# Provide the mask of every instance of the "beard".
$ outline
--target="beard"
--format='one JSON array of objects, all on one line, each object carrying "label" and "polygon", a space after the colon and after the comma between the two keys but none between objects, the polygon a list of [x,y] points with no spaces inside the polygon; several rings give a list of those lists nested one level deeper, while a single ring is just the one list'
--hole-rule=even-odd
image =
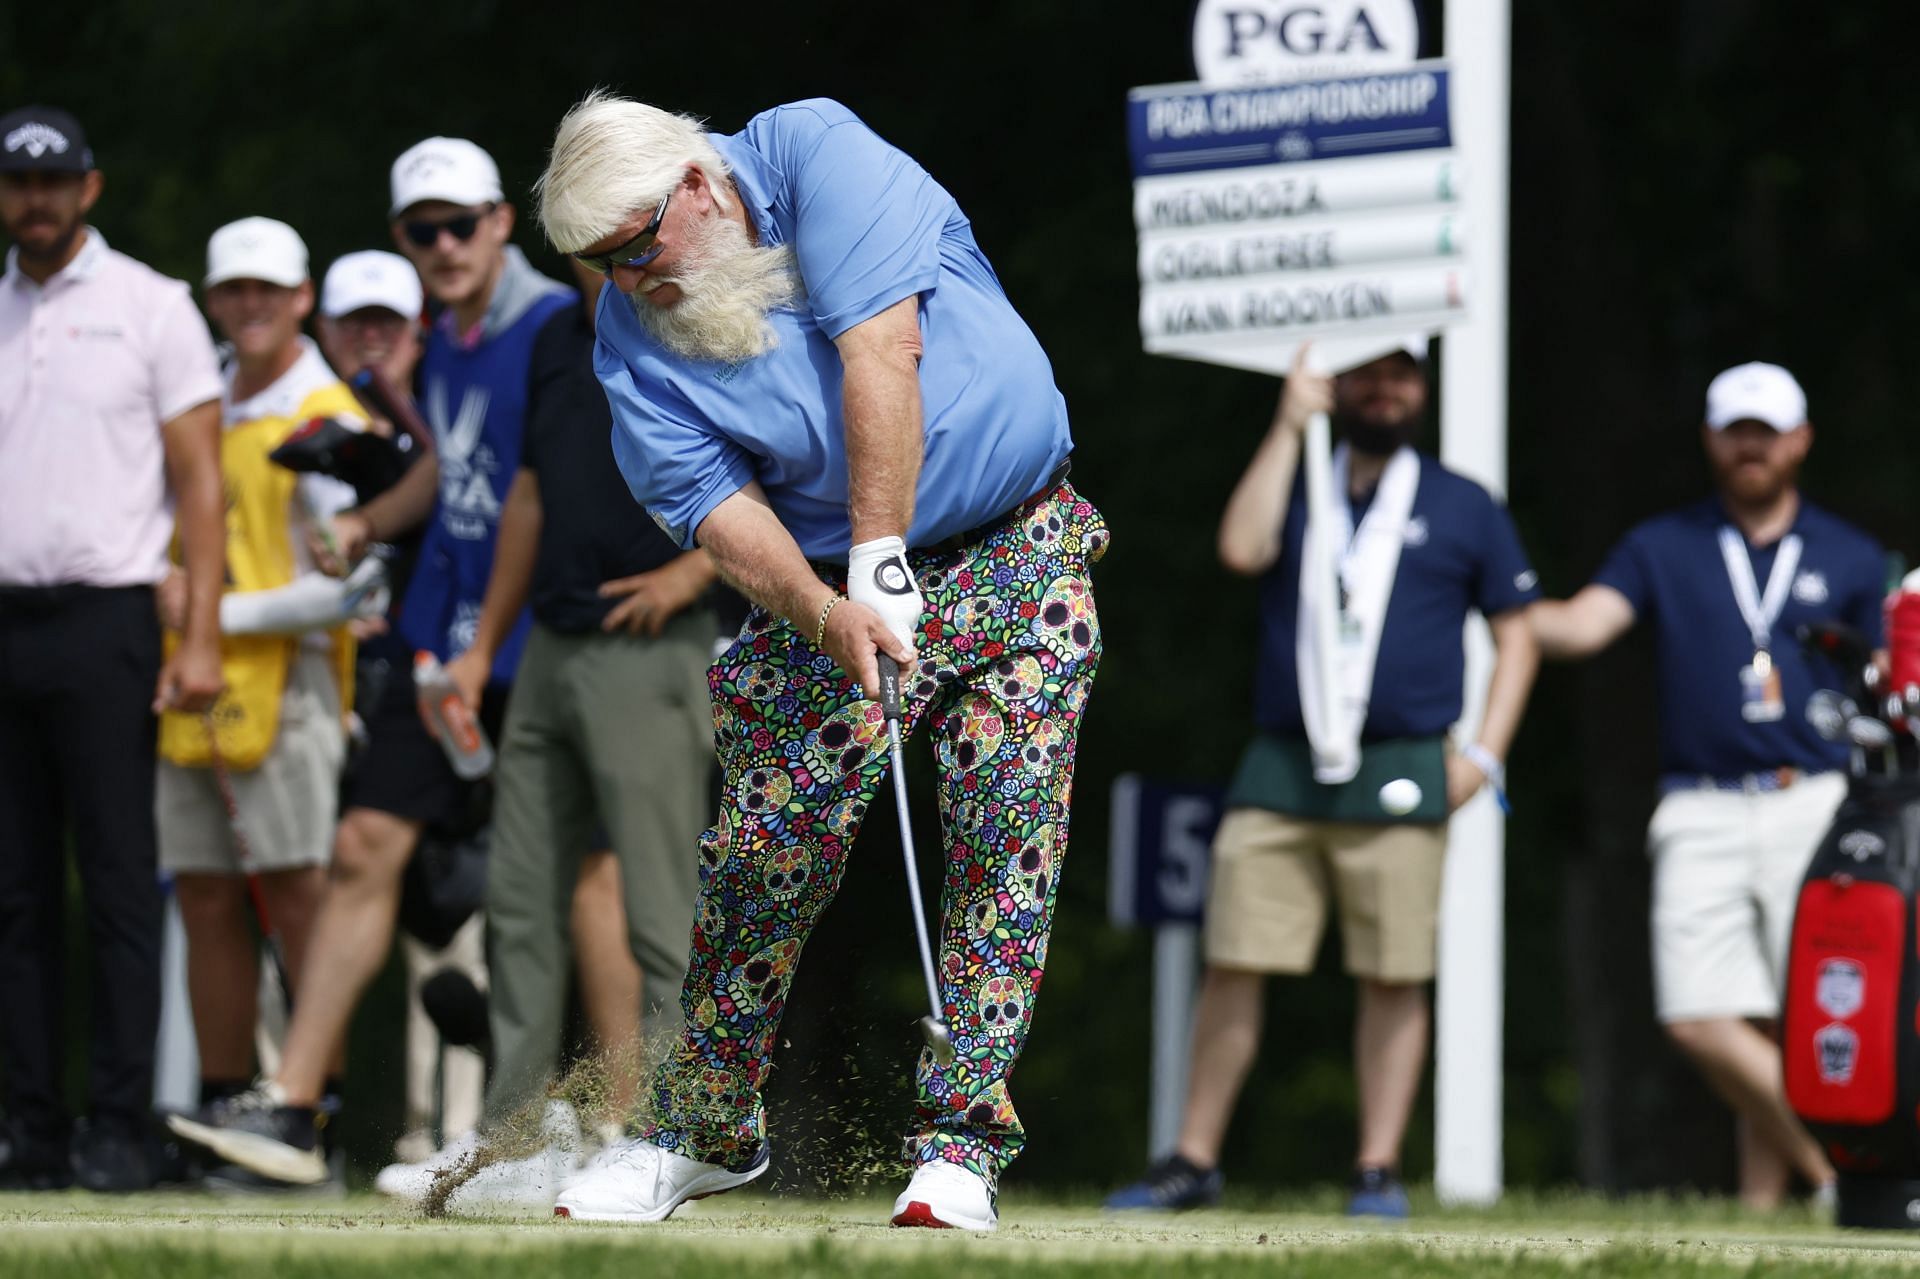
[{"label": "beard", "polygon": [[655,278],[676,285],[682,297],[671,306],[656,306],[637,291],[630,299],[640,322],[663,347],[680,356],[694,360],[739,363],[770,351],[777,341],[768,313],[798,300],[801,294],[796,255],[790,245],[767,248],[753,246],[740,224],[718,217],[698,227],[686,240],[680,260],[672,272]]},{"label": "beard", "polygon": [[1796,480],[1795,468],[1764,463],[1758,466],[1736,464],[1724,467],[1716,466],[1718,484],[1730,504],[1745,508],[1764,508],[1775,502]]},{"label": "beard", "polygon": [[[78,215],[64,225],[59,224],[57,216],[42,216],[30,221],[24,219],[5,227],[8,237],[13,241],[21,256],[29,261],[56,262],[66,257],[85,225],[85,218]],[[40,237],[50,233],[45,229],[51,225],[50,239],[41,241]]]},{"label": "beard", "polygon": [[1390,424],[1357,414],[1336,412],[1331,419],[1333,426],[1355,451],[1378,457],[1389,457],[1403,446],[1411,444],[1418,435],[1423,423],[1423,414],[1416,412],[1410,413],[1398,423]]}]

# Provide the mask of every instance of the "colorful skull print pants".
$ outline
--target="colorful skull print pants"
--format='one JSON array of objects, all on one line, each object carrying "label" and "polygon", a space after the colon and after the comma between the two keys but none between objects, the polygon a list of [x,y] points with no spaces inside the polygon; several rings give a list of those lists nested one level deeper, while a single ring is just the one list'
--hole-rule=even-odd
[{"label": "colorful skull print pants", "polygon": [[[935,742],[946,862],[937,945],[941,1000],[957,1055],[944,1069],[922,1051],[907,1157],[916,1164],[942,1159],[966,1166],[994,1185],[1025,1139],[1007,1091],[1042,981],[1059,870],[1066,845],[1076,738],[1102,645],[1086,569],[1105,552],[1109,534],[1100,514],[1064,483],[964,549],[910,555],[926,604],[909,683],[905,728],[928,722]],[[725,789],[718,821],[699,841],[701,883],[682,1002],[687,1030],[656,1076],[649,1140],[685,1155],[742,1171],[759,1159],[764,1137],[761,1094],[787,993],[806,939],[836,891],[861,820],[887,781],[890,763],[881,708],[788,622],[756,608],[736,642],[708,673]]]}]

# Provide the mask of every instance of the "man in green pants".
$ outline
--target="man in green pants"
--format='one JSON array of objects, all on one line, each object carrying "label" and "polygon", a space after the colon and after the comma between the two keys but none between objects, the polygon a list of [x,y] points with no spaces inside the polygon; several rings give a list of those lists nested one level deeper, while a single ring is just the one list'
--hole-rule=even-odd
[{"label": "man in green pants", "polygon": [[[502,514],[500,541],[472,645],[447,668],[471,704],[477,706],[498,647],[530,601],[534,623],[516,678],[500,748],[487,900],[493,1070],[481,1133],[451,1145],[427,1162],[384,1171],[379,1186],[402,1197],[425,1195],[439,1170],[457,1166],[539,1096],[558,1059],[571,958],[568,918],[584,855],[610,844],[618,862],[630,944],[641,971],[644,1010],[673,1009],[683,980],[697,879],[693,847],[706,820],[712,729],[705,676],[718,625],[703,599],[716,577],[706,551],[680,552],[634,502],[612,461],[610,410],[592,368],[592,312],[601,278],[581,269],[590,291],[569,322],[550,323],[535,343],[529,376],[535,393],[521,461]],[[577,1156],[577,1144],[550,1130],[540,1151],[490,1163],[455,1194],[455,1210],[550,1204]]]}]

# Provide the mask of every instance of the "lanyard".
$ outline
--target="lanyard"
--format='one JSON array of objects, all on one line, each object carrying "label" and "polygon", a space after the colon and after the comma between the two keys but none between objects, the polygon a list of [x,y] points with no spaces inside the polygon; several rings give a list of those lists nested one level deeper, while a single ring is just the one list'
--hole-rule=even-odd
[{"label": "lanyard", "polygon": [[1737,605],[1752,638],[1757,657],[1768,652],[1773,627],[1782,612],[1801,557],[1802,541],[1798,534],[1790,534],[1781,541],[1763,596],[1758,589],[1750,557],[1743,538],[1731,526],[1722,526],[1719,532],[1720,545]]}]

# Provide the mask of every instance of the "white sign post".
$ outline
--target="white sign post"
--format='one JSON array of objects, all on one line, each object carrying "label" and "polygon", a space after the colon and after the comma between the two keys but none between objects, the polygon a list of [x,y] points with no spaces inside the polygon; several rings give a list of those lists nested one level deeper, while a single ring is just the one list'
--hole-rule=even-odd
[{"label": "white sign post", "polygon": [[[1435,1043],[1435,1188],[1445,1203],[1491,1204],[1502,1196],[1504,816],[1491,797],[1483,793],[1452,818],[1441,913]],[[1442,459],[1447,465],[1504,494],[1507,480],[1507,299],[1510,42],[1510,0],[1449,0],[1444,42],[1458,74],[1454,105],[1455,137],[1474,162],[1463,183],[1476,218],[1475,261],[1479,289],[1473,314],[1447,331],[1442,354]],[[1474,731],[1493,663],[1486,624],[1473,618],[1467,634],[1466,733]]]}]

